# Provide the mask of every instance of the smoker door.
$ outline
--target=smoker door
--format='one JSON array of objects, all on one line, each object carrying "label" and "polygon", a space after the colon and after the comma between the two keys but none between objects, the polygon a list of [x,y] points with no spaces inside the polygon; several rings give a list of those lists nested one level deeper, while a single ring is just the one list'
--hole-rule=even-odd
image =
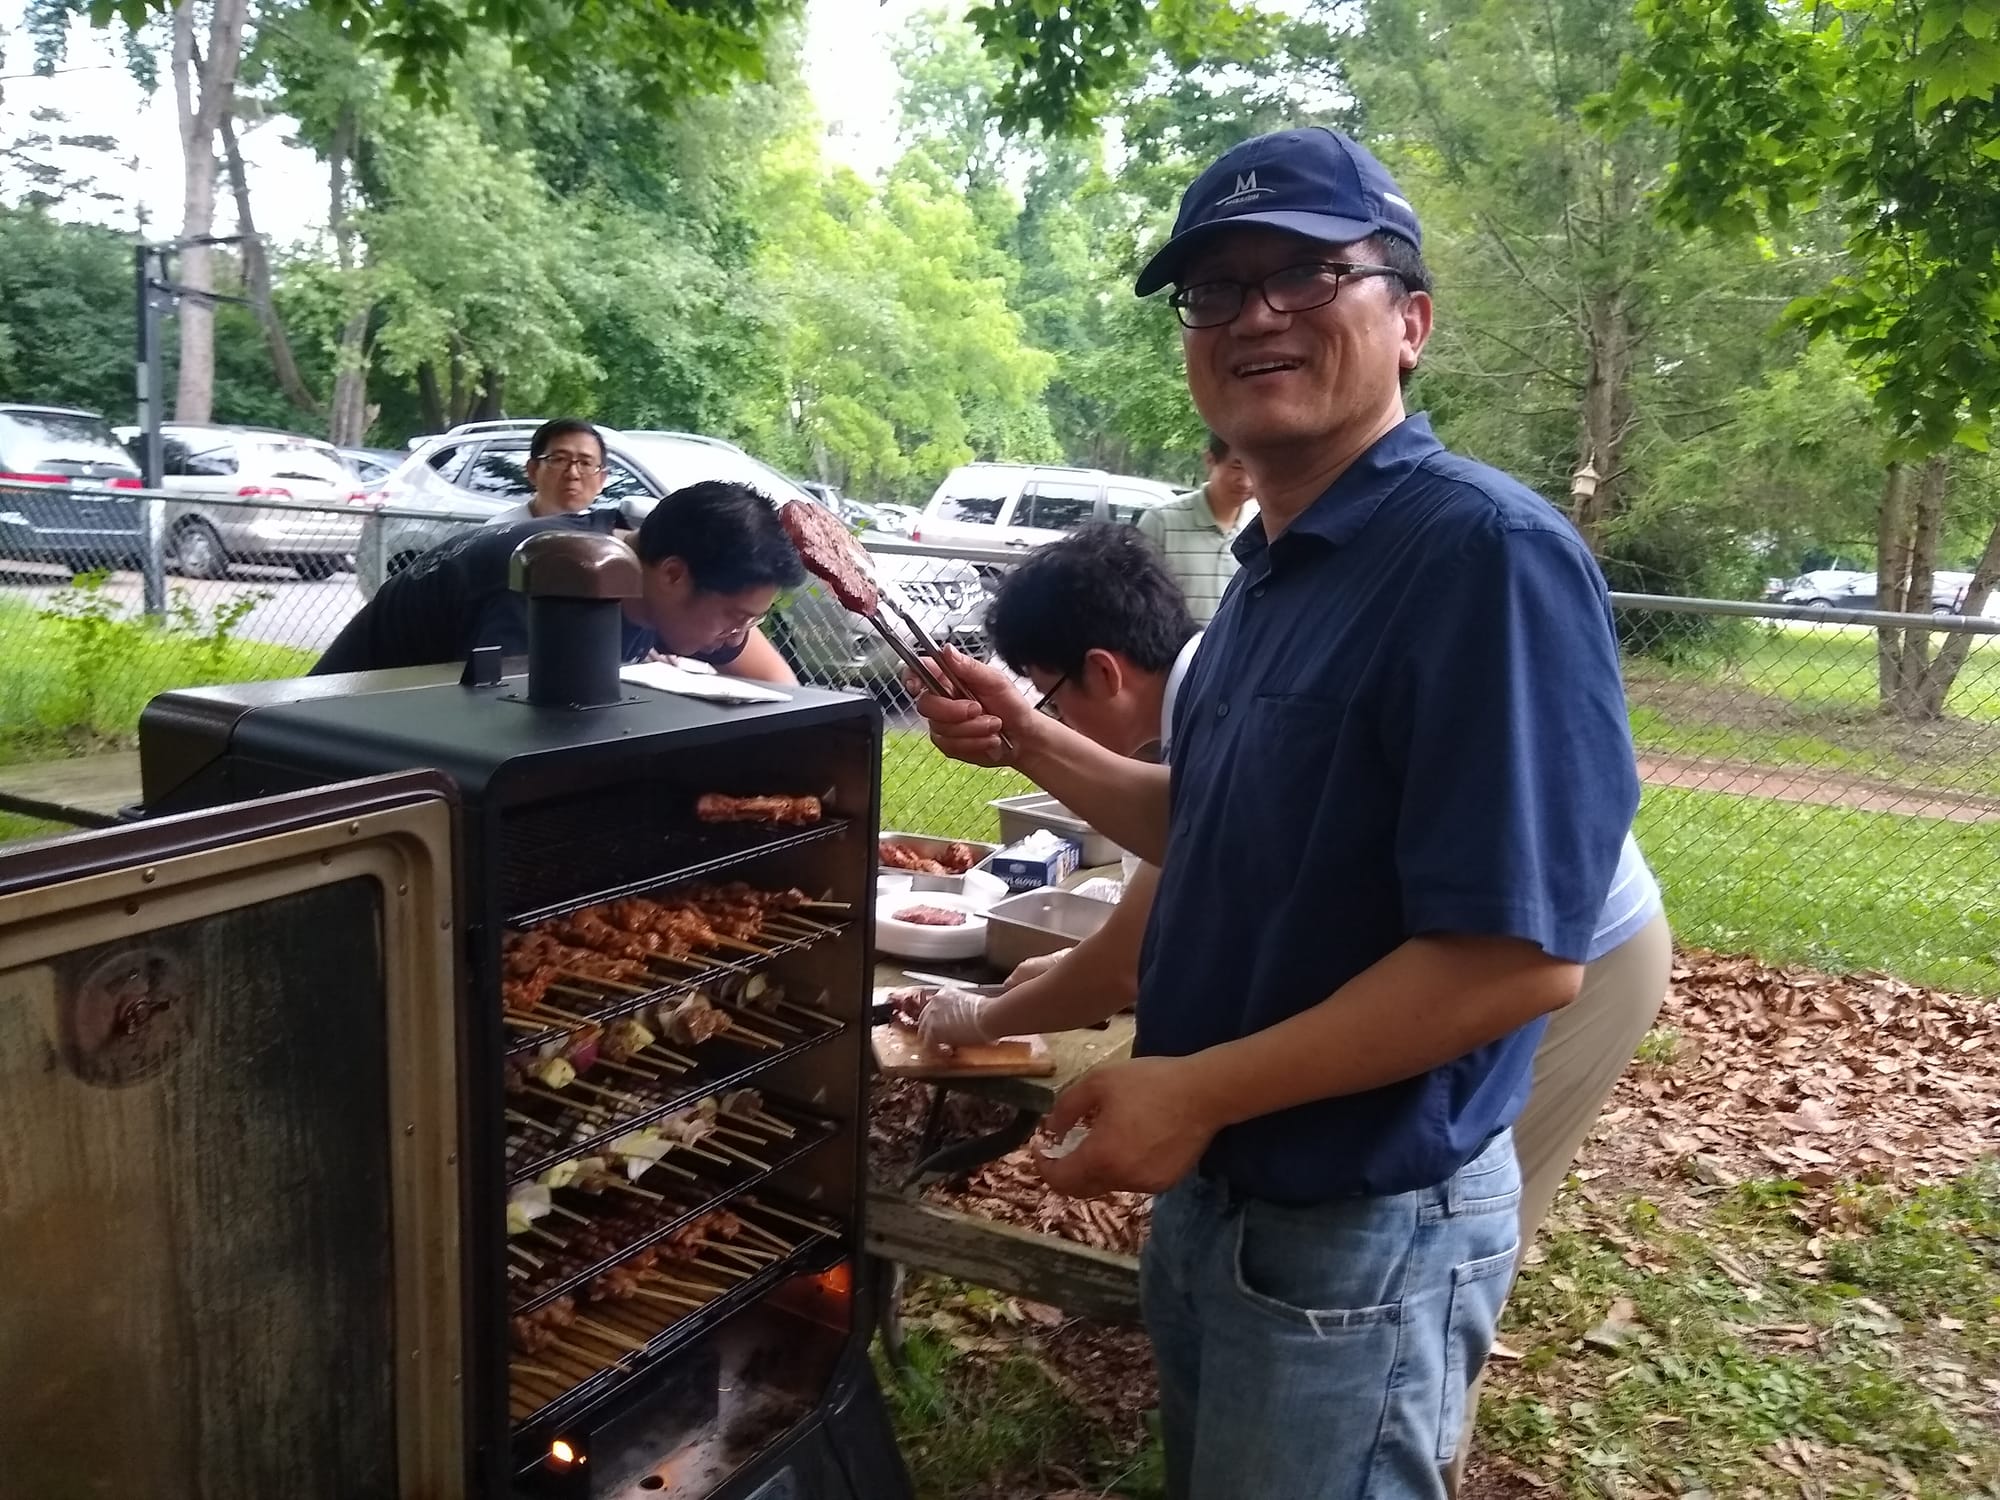
[{"label": "smoker door", "polygon": [[452,792],[429,772],[392,776],[58,841],[0,855],[0,1493],[25,1495],[451,1499],[467,1493],[462,1391],[457,986]]}]

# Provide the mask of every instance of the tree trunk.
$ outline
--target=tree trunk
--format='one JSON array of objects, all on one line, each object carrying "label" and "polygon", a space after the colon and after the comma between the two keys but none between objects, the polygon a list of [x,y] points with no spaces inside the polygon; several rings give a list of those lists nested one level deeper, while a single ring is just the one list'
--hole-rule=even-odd
[{"label": "tree trunk", "polygon": [[1588,463],[1598,475],[1593,493],[1574,498],[1573,519],[1592,552],[1601,555],[1605,525],[1617,512],[1623,486],[1623,447],[1630,419],[1629,381],[1632,333],[1620,294],[1611,291],[1592,297],[1585,330],[1589,362],[1580,413],[1579,471]]},{"label": "tree trunk", "polygon": [[[1947,636],[1925,672],[1918,702],[1922,717],[1930,721],[1942,718],[1954,683],[1977,637],[1970,633],[1952,633]],[[2000,586],[2000,521],[1996,523],[1987,540],[1959,609],[1962,617],[1983,618],[1984,609],[1996,586]]]},{"label": "tree trunk", "polygon": [[288,400],[300,410],[318,417],[321,403],[304,381],[275,305],[268,254],[256,232],[244,162],[230,113],[225,112],[220,119],[220,133],[237,215],[239,234],[244,237],[240,247],[246,287],[254,312],[265,335],[276,379]]},{"label": "tree trunk", "polygon": [[367,402],[368,351],[366,338],[371,311],[355,282],[354,231],[348,203],[348,167],[359,140],[358,118],[352,103],[344,106],[338,118],[329,151],[329,226],[334,242],[344,290],[356,300],[341,329],[335,355],[335,376],[329,421],[329,439],[337,446],[360,446],[372,421]]},{"label": "tree trunk", "polygon": [[[233,101],[248,0],[209,0],[209,32],[206,60],[196,52],[196,0],[180,0],[172,19],[172,66],[184,175],[181,237],[200,240],[213,234],[217,164],[214,141],[222,119]],[[213,252],[205,245],[189,245],[181,252],[177,281],[198,295],[182,297],[179,306],[179,356],[175,413],[180,422],[206,422],[212,418],[214,373],[213,304],[198,293],[213,290]]]},{"label": "tree trunk", "polygon": [[419,395],[426,428],[432,432],[443,432],[449,424],[443,396],[434,364],[426,360],[417,368]]},{"label": "tree trunk", "polygon": [[[1892,461],[1886,468],[1882,500],[1878,512],[1876,609],[1888,612],[1901,612],[1908,569],[1906,512],[1907,472],[1902,464]],[[1900,674],[1900,632],[1883,630],[1877,632],[1878,696],[1882,707],[1894,711]]]},{"label": "tree trunk", "polygon": [[504,400],[505,378],[504,372],[482,367],[478,398],[472,405],[468,420],[486,421],[501,419],[504,415]]},{"label": "tree trunk", "polygon": [[[1891,468],[1878,525],[1877,608],[1885,611],[1928,617],[1931,611],[1936,560],[1949,478],[1949,461],[1941,455],[1927,459],[1913,488],[1900,465]],[[1878,679],[1883,706],[1901,719],[1931,718],[1929,673],[1930,629],[1878,630]]]}]

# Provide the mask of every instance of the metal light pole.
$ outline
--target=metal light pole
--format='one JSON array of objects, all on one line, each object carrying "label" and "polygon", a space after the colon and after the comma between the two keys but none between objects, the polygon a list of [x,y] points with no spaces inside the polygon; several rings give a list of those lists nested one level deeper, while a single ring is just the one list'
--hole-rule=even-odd
[{"label": "metal light pole", "polygon": [[135,371],[141,441],[142,482],[149,494],[141,501],[143,536],[142,566],[144,611],[149,617],[163,618],[166,605],[164,554],[164,502],[157,496],[163,485],[163,411],[160,283],[164,281],[165,259],[161,247],[143,244],[135,247],[138,336],[138,356]]},{"label": "metal light pole", "polygon": [[163,428],[165,394],[163,388],[162,314],[183,298],[250,305],[249,299],[181,286],[168,280],[170,256],[191,245],[221,245],[242,243],[249,236],[207,236],[135,246],[135,279],[138,345],[135,375],[138,420],[142,435],[142,482],[149,493],[141,503],[144,543],[142,563],[144,612],[150,617],[163,618],[166,606],[164,500],[159,496],[164,480]]}]

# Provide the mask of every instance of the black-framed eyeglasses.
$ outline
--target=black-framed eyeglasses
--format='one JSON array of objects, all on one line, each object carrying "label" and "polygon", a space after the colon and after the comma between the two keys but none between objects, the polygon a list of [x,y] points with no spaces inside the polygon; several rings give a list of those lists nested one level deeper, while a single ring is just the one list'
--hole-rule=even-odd
[{"label": "black-framed eyeglasses", "polygon": [[1054,701],[1056,694],[1068,683],[1068,674],[1064,672],[1040,698],[1035,706],[1036,712],[1060,721],[1062,717],[1061,711]]},{"label": "black-framed eyeglasses", "polygon": [[604,469],[605,465],[598,460],[579,455],[554,453],[540,455],[530,460],[586,476],[592,475]]},{"label": "black-framed eyeglasses", "polygon": [[1194,330],[1228,324],[1239,315],[1250,292],[1255,290],[1275,313],[1302,313],[1334,302],[1345,280],[1375,276],[1400,277],[1400,273],[1384,265],[1320,261],[1286,266],[1256,280],[1215,279],[1191,283],[1176,289],[1168,298],[1183,326]]}]

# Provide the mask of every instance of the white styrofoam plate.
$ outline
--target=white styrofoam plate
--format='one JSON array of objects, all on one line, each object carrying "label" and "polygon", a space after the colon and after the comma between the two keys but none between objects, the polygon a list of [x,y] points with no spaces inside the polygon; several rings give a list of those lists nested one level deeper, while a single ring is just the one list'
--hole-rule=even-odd
[{"label": "white styrofoam plate", "polygon": [[[986,925],[982,903],[976,898],[944,892],[878,887],[876,907],[876,945],[879,950],[899,957],[948,961],[976,957],[985,951]],[[899,921],[894,913],[917,904],[964,912],[968,920],[960,926],[942,927]]]}]

